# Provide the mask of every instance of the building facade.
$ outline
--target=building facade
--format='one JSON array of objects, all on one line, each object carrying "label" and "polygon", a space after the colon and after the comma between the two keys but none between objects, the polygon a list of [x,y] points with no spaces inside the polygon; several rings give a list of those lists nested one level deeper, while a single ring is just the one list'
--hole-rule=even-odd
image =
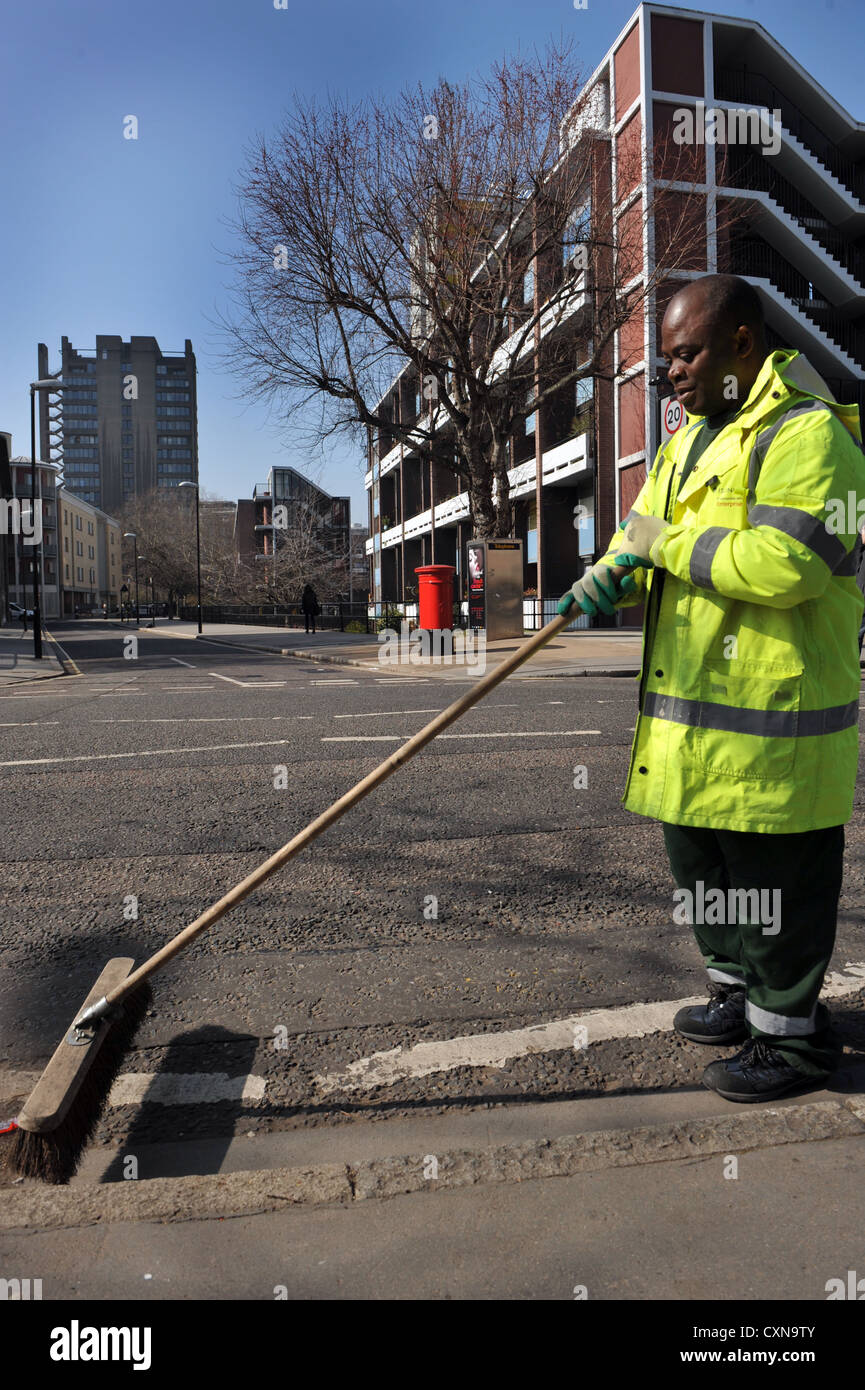
[{"label": "building facade", "polygon": [[[129,500],[155,489],[175,487],[180,481],[198,481],[196,362],[190,339],[182,352],[163,352],[155,338],[97,335],[95,349],[75,349],[64,335],[61,341],[61,377],[63,388],[59,403],[51,405],[45,393],[39,393],[40,433],[42,455],[63,466],[68,487],[79,497],[104,511],[119,511]],[[47,346],[38,344],[38,378],[50,377]]]},{"label": "building facade", "polygon": [[341,591],[347,596],[350,590],[351,522],[350,497],[332,496],[291,466],[275,466],[269,471],[266,485],[254,487],[252,499],[241,499],[237,502],[234,544],[238,558],[259,567],[273,585],[280,574],[280,551],[293,572],[303,567],[303,555],[308,554],[311,572],[315,569],[321,583],[332,577],[334,594]]},{"label": "building facade", "polygon": [[[601,551],[639,492],[658,447],[678,423],[660,354],[660,321],[669,298],[681,284],[704,273],[732,272],[750,281],[762,296],[770,346],[801,349],[840,400],[865,405],[865,130],[766,30],[752,20],[645,3],[636,10],[579,95],[562,139],[593,141],[594,188],[608,190],[616,240],[635,230],[638,248],[634,272],[649,288],[639,309],[613,338],[609,371],[540,407],[509,444],[509,483],[516,503],[514,533],[524,541],[525,589],[549,599],[544,617],[550,616],[556,599]],[[369,434],[365,483],[368,495],[370,592],[374,601],[414,599],[416,566],[432,563],[454,564],[459,592],[465,597],[465,555],[470,533],[468,494],[451,468],[386,430]],[[405,430],[424,410],[417,374],[409,363],[379,403],[383,414]],[[665,258],[672,224],[689,227],[689,257],[667,273]],[[584,320],[578,306],[571,322],[576,351],[591,315],[591,282],[584,278]],[[541,329],[535,351],[538,377],[543,382],[545,333],[562,331],[554,326]],[[690,144],[689,178],[683,183],[676,163],[682,144]],[[641,610],[625,609],[615,619],[624,625],[641,621]],[[443,452],[447,454],[447,425],[442,422]],[[678,198],[681,219],[669,221]]]},{"label": "building facade", "polygon": [[73,618],[77,612],[100,612],[104,603],[110,611],[119,607],[122,580],[122,529],[119,522],[91,504],[75,496],[64,486],[57,491],[57,507],[61,572],[60,615]]}]

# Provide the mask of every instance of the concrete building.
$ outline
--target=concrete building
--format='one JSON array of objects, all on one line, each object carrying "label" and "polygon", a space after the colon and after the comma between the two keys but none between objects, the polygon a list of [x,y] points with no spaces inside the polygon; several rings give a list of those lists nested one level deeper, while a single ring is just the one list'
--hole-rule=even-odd
[{"label": "concrete building", "polygon": [[[544,618],[554,612],[554,601],[598,554],[621,518],[630,509],[660,444],[676,423],[660,354],[659,329],[665,303],[680,284],[701,274],[729,270],[757,287],[766,313],[770,345],[800,348],[840,400],[865,404],[865,129],[807,71],[755,20],[641,3],[593,72],[563,127],[563,151],[576,141],[592,142],[594,188],[607,188],[617,235],[631,225],[639,230],[638,278],[656,287],[611,344],[609,377],[581,382],[571,399],[543,406],[509,445],[511,495],[516,501],[514,534],[524,540],[525,587],[549,599]],[[468,497],[451,471],[405,440],[405,428],[420,417],[422,402],[416,373],[409,363],[379,402],[397,429],[369,435],[366,483],[369,508],[370,593],[375,600],[414,598],[416,566],[435,562],[455,564],[463,595],[466,543],[470,538]],[[695,236],[689,264],[667,274],[664,257],[669,228],[653,214],[659,190],[682,203]],[[689,123],[694,164],[689,183],[676,182],[670,156]],[[584,281],[585,291],[567,326],[577,346],[592,321],[591,285]],[[536,370],[543,375],[544,334],[563,331],[555,324],[540,332]],[[615,620],[625,624],[641,622],[641,609],[627,609]],[[448,427],[442,421],[442,451],[448,451]]]},{"label": "concrete building", "polygon": [[290,546],[293,560],[307,547],[312,561],[316,551],[331,559],[334,578],[334,591],[348,592],[348,570],[350,551],[351,521],[350,498],[346,496],[332,496],[293,467],[277,465],[269,471],[266,485],[254,487],[252,499],[240,499],[237,504],[235,527],[235,550],[241,560],[279,570],[279,551]]},{"label": "concrete building", "polygon": [[[64,388],[59,404],[50,405],[45,392],[39,398],[41,452],[43,456],[63,465],[67,484],[77,497],[110,512],[119,511],[130,499],[158,488],[174,487],[183,480],[198,481],[196,362],[190,339],[182,352],[162,352],[155,337],[132,337],[127,341],[113,335],[97,335],[95,349],[75,349],[64,335],[61,341],[61,376]],[[50,376],[47,346],[38,344],[38,378]]]}]

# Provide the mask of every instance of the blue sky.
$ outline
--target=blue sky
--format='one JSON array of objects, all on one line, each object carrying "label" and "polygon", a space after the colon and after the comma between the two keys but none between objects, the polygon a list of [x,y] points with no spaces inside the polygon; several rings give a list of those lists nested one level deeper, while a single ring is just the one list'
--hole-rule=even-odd
[{"label": "blue sky", "polygon": [[[134,5],[111,0],[9,0],[4,13],[0,112],[2,188],[2,333],[0,337],[0,429],[12,431],[14,453],[29,453],[28,382],[36,376],[36,342],[47,342],[54,371],[63,333],[78,347],[93,347],[96,333],[155,335],[164,349],[181,349],[189,336],[198,358],[200,466],[203,487],[221,496],[245,496],[277,461],[318,473],[321,466],[288,446],[264,408],[240,399],[241,383],[225,373],[212,321],[229,303],[231,233],[225,222],[237,209],[233,189],[250,136],[274,130],[292,93],[388,94],[409,83],[461,78],[490,64],[501,52],[542,46],[551,35],[574,34],[585,71],[591,71],[636,7],[635,0],[592,0],[580,11],[568,0],[288,0],[288,10],[275,10],[272,0],[146,0]],[[757,19],[857,118],[865,116],[860,87],[865,28],[860,0],[732,0],[719,11]],[[341,447],[325,456],[319,479],[330,492],[351,494],[354,519],[365,520],[362,461]],[[139,117],[139,140],[122,139],[122,120],[129,113]]]}]

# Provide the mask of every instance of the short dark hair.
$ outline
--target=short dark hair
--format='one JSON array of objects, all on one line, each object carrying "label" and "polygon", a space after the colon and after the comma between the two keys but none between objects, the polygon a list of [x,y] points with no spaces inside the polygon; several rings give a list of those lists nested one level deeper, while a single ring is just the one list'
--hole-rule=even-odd
[{"label": "short dark hair", "polygon": [[753,285],[738,276],[727,274],[709,274],[691,282],[683,292],[696,292],[700,294],[716,321],[733,330],[744,324],[750,329],[758,341],[765,337],[765,318],[760,295]]}]

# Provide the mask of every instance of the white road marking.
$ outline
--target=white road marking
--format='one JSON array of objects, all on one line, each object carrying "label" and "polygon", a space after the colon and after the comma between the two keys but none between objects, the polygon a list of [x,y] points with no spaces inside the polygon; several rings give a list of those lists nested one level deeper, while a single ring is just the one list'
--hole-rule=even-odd
[{"label": "white road marking", "polygon": [[251,1074],[231,1077],[224,1073],[186,1074],[178,1073],[128,1073],[118,1077],[111,1087],[108,1100],[109,1106],[137,1105],[145,1101],[166,1105],[183,1105],[233,1100],[250,1101],[261,1100],[265,1093],[266,1083],[265,1078]]},{"label": "white road marking", "polygon": [[[705,1003],[705,996],[591,1011],[531,1027],[420,1043],[406,1050],[400,1047],[359,1059],[340,1072],[314,1076],[314,1080],[323,1094],[338,1090],[363,1090],[464,1067],[502,1066],[515,1058],[541,1052],[574,1049],[579,1027],[586,1029],[587,1045],[610,1039],[642,1037],[652,1033],[672,1031],[674,1015],[680,1008]],[[823,991],[823,998],[841,998],[865,988],[865,963],[846,964],[844,972],[827,973]]]},{"label": "white road marking", "polygon": [[[568,737],[590,735],[600,735],[601,731],[595,730],[573,730],[569,731],[528,731],[506,732],[476,732],[456,734],[438,734],[437,739],[482,739],[544,737]],[[404,733],[387,735],[347,736],[338,736],[322,737],[321,742],[368,742],[401,740],[405,738]]]},{"label": "white road marking", "polygon": [[58,725],[63,721],[44,721],[38,720],[36,721],[13,721],[0,723],[0,727],[29,727],[33,726],[44,727],[50,725]]},{"label": "white road marking", "polygon": [[289,743],[290,739],[222,745],[212,745],[152,750],[140,750],[122,753],[77,755],[69,757],[63,757],[17,760],[0,762],[0,767],[28,766],[71,763],[91,761],[129,759],[129,758],[218,751],[238,750],[276,746],[283,746]]},{"label": "white road marking", "polygon": [[330,678],[326,680],[312,680],[309,685],[313,687],[318,687],[336,685],[354,685],[358,683],[356,679],[346,679]]},{"label": "white road marking", "polygon": [[[429,708],[406,710],[393,710],[378,712],[367,712],[340,714],[331,716],[336,719],[383,717],[432,713],[439,713],[441,706]],[[505,708],[516,708],[516,704],[499,704],[484,707],[482,710],[475,706],[470,712],[478,712],[483,713]]]},{"label": "white road marking", "polygon": [[[286,720],[291,720],[297,717],[292,715],[274,716],[232,716],[217,717],[131,718],[127,719],[99,718],[86,722],[105,722],[111,724],[156,724],[228,722],[264,722]],[[61,721],[48,721],[56,724]]]},{"label": "white road marking", "polygon": [[187,662],[175,657],[171,657],[170,660],[175,663],[190,669],[198,669],[194,664]]}]

